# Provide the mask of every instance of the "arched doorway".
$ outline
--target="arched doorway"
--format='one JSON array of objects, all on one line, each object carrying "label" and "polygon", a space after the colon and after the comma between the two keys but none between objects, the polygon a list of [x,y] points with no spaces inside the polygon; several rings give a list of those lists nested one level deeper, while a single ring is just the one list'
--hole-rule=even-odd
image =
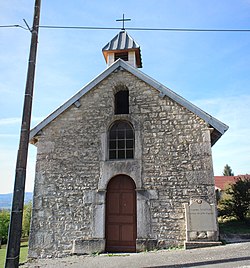
[{"label": "arched doorway", "polygon": [[105,225],[106,251],[109,252],[136,252],[136,240],[137,232],[136,228],[137,224],[136,217],[136,199],[135,184],[133,180],[128,176],[124,175],[118,175],[111,179],[107,186],[106,205],[106,227]]}]

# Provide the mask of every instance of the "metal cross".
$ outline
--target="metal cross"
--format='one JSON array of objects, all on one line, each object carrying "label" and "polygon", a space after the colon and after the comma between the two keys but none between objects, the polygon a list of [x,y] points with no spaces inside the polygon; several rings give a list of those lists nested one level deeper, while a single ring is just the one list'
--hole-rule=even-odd
[{"label": "metal cross", "polygon": [[125,24],[124,26],[126,20],[127,21],[131,21],[131,19],[125,19],[124,15],[123,13],[123,18],[122,19],[118,19],[115,21],[122,21],[122,29],[120,30],[125,31]]}]

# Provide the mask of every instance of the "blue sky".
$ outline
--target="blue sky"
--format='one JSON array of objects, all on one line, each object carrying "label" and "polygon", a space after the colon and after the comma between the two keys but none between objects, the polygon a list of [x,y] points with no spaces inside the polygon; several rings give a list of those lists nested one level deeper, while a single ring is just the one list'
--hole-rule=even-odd
[{"label": "blue sky", "polygon": [[[214,175],[222,175],[224,165],[229,164],[236,175],[250,173],[250,52],[250,32],[189,32],[135,31],[129,30],[129,34],[141,45],[143,66],[141,70],[218,119],[231,127],[213,147]],[[123,14],[133,20],[125,25],[129,27],[170,28],[241,29],[250,29],[250,0],[185,0],[140,1],[136,0],[117,1],[77,0],[72,1],[60,0],[42,0],[41,17],[40,25],[119,27],[121,23],[114,21]],[[33,127],[107,67],[100,49],[117,34],[119,30],[55,30],[41,28],[39,34],[39,40],[33,109],[32,125]],[[0,193],[12,192],[20,129],[20,119],[22,114],[23,98],[25,87],[30,41],[30,32],[18,28],[0,28]],[[34,0],[17,0],[5,1],[1,0],[0,5],[0,25],[20,24],[24,26],[23,18],[32,26]],[[26,191],[32,191],[35,169],[36,148],[30,144],[27,174]]]}]

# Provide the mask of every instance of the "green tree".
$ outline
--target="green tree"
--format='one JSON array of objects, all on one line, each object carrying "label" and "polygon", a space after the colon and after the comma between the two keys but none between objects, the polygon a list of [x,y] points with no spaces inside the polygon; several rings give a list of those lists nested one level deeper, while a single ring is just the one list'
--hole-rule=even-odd
[{"label": "green tree", "polygon": [[224,168],[223,175],[224,176],[234,176],[234,173],[233,173],[231,168],[227,163]]},{"label": "green tree", "polygon": [[229,188],[226,189],[225,194],[221,201],[220,201],[218,209],[219,209],[219,214],[222,216],[233,216],[237,218],[238,220],[245,221],[247,218],[248,213],[250,213],[250,179],[246,177],[240,177],[235,183],[230,185]]},{"label": "green tree", "polygon": [[32,211],[32,203],[31,201],[29,202],[28,203],[24,205],[23,217],[22,228],[22,235],[23,237],[27,237],[29,236],[30,226],[31,217]]},{"label": "green tree", "polygon": [[0,247],[1,249],[1,244],[3,244],[7,243],[8,233],[9,224],[10,220],[10,212],[7,210],[4,209],[0,211]]}]

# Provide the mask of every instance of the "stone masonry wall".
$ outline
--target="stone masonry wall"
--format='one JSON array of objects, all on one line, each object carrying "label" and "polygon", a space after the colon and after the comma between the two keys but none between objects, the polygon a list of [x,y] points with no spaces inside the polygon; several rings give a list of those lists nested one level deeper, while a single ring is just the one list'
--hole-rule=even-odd
[{"label": "stone masonry wall", "polygon": [[141,164],[140,178],[141,188],[146,191],[156,191],[155,197],[147,201],[150,230],[148,238],[157,239],[159,248],[171,245],[182,244],[185,239],[184,204],[189,202],[191,198],[202,198],[211,203],[215,200],[214,191],[210,136],[208,127],[205,122],[195,115],[166,97],[160,99],[159,92],[151,87],[128,72],[121,70],[113,73],[80,99],[80,107],[72,106],[53,121],[39,133],[37,145],[37,159],[33,211],[31,230],[29,257],[43,257],[68,255],[72,249],[72,241],[80,236],[86,239],[93,238],[94,226],[94,211],[98,201],[96,195],[101,174],[101,160],[108,161],[103,149],[101,133],[107,133],[109,127],[116,117],[114,115],[114,94],[118,85],[125,85],[129,89],[130,112],[129,117],[138,123],[136,127],[140,130],[140,153],[138,157]]}]

